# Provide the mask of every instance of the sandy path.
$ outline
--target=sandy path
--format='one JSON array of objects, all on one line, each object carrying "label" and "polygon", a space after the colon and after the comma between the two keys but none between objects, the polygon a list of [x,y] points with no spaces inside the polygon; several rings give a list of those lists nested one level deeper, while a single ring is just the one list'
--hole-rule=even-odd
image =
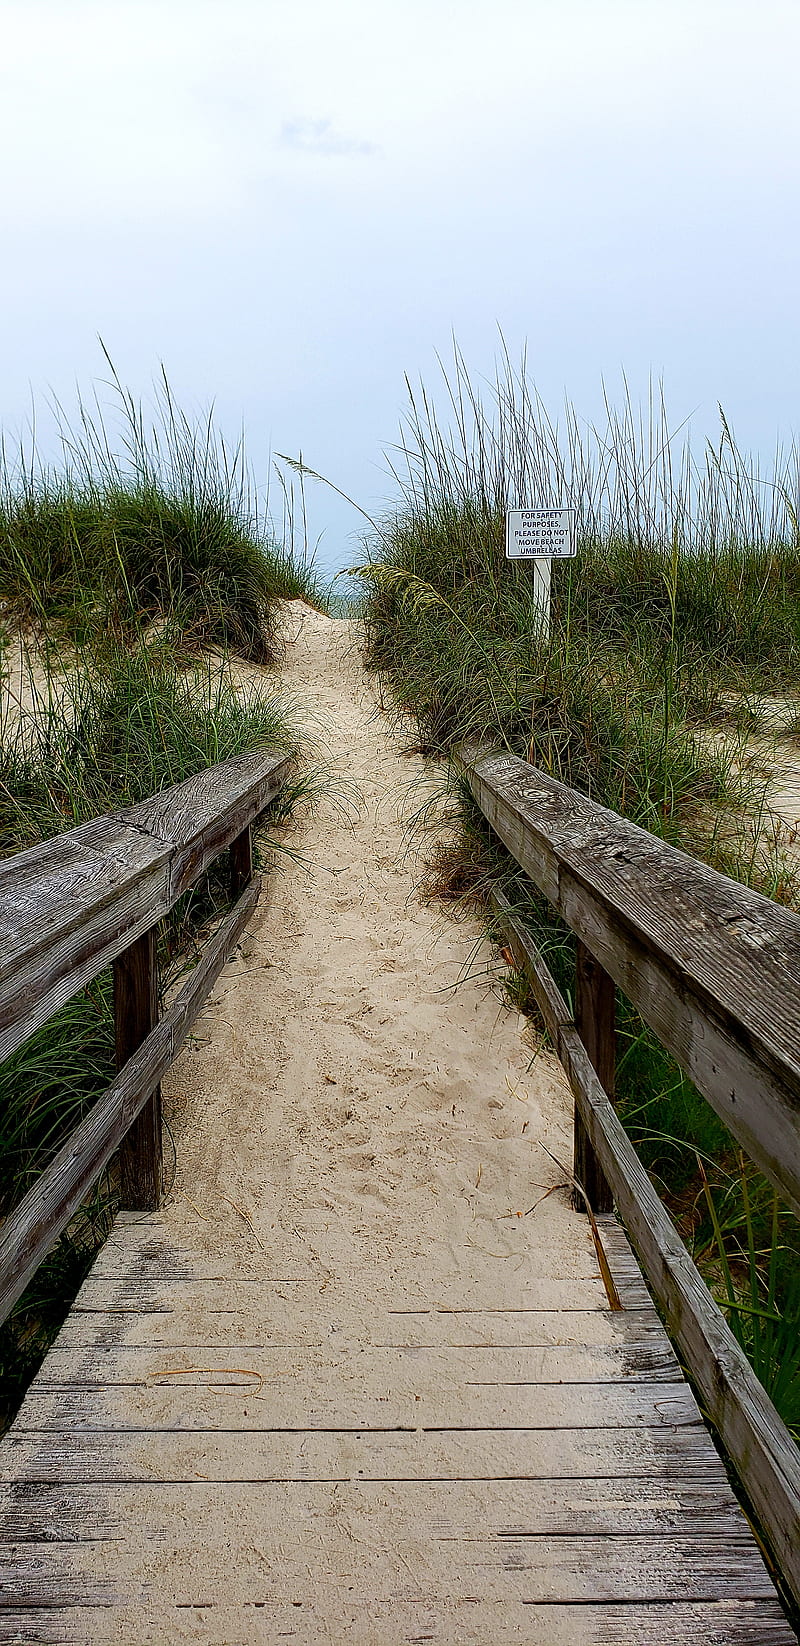
[{"label": "sandy path", "polygon": [[492,980],[492,956],[475,923],[457,924],[419,903],[404,820],[423,800],[428,782],[423,760],[401,753],[363,678],[349,626],[309,612],[299,604],[283,678],[322,723],[333,769],[345,779],[348,804],[329,798],[291,843],[303,852],[302,864],[283,858],[240,953],[226,969],[197,1033],[202,1043],[177,1064],[167,1101],[179,1157],[171,1215],[184,1220],[188,1196],[234,1247],[254,1246],[246,1224],[219,1191],[244,1212],[269,1250],[288,1239],[293,1255],[317,1260],[329,1284],[362,1300],[365,1289],[440,1302],[461,1290],[465,1248],[490,1267],[499,1291],[516,1287],[520,1273],[559,1275],[594,1273],[594,1258],[581,1221],[571,1216],[563,1194],[552,1195],[531,1218],[518,1218],[559,1175],[539,1143],[560,1159],[570,1158],[571,1100],[560,1066],[550,1054],[533,1055],[520,1036],[518,1015],[504,1008]]}]

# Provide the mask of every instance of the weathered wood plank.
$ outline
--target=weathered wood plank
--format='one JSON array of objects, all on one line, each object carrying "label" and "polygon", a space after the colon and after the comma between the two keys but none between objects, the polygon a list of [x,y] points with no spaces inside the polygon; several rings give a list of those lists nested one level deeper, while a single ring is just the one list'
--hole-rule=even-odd
[{"label": "weathered wood plank", "polygon": [[651,1295],[626,1235],[615,1213],[597,1215],[596,1222],[618,1294],[625,1310],[644,1311],[654,1307]]},{"label": "weathered wood plank", "polygon": [[297,1366],[295,1377],[273,1382],[236,1370],[234,1355],[229,1369],[218,1372],[186,1369],[172,1378],[156,1378],[151,1386],[110,1386],[100,1389],[31,1389],[14,1427],[14,1433],[153,1432],[248,1431],[389,1427],[467,1429],[627,1428],[698,1425],[702,1419],[686,1383],[553,1384],[519,1383],[509,1385],[465,1383],[455,1387],[431,1385],[408,1368],[398,1377],[387,1360],[382,1376],[361,1382],[356,1369]]},{"label": "weathered wood plank", "polygon": [[280,789],[292,765],[291,757],[260,749],[231,758],[153,796],[122,814],[128,822],[172,847],[168,886],[170,901],[174,902],[265,808]]},{"label": "weathered wood plank", "polygon": [[84,1119],[0,1231],[0,1321],[4,1319],[53,1243],[78,1207],[174,1057],[253,910],[260,891],[260,881],[254,880],[205,948],[201,961],[160,1022],[129,1060],[121,1074]]},{"label": "weathered wood plank", "polygon": [[166,914],[179,896],[267,805],[279,790],[292,764],[289,758],[270,751],[254,751],[207,770],[140,805],[100,819],[0,862],[0,1061],[6,1057],[81,988],[117,957],[128,945]]},{"label": "weathered wood plank", "polygon": [[[403,1578],[384,1548],[359,1538],[359,1588],[376,1600],[387,1600],[399,1592],[419,1590],[420,1582],[445,1584],[447,1594],[460,1599],[479,1592],[483,1597],[565,1605],[680,1600],[714,1601],[728,1598],[771,1601],[776,1595],[747,1528],[724,1539],[702,1536],[682,1538],[548,1536],[473,1539],[468,1546],[420,1538],[410,1527],[399,1548],[406,1566]],[[109,1576],[98,1577],[95,1552],[80,1543],[65,1549],[49,1549],[45,1564],[33,1562],[29,1544],[8,1548],[0,1583],[0,1605],[48,1606],[62,1589],[71,1599],[96,1604],[116,1580],[119,1601],[150,1598],[153,1549],[133,1565],[123,1546],[119,1550],[119,1576],[113,1577],[114,1549],[107,1550]],[[314,1595],[314,1578],[305,1548],[294,1546],[275,1527],[255,1545],[237,1547],[237,1578],[241,1591],[267,1602],[285,1599],[288,1594]],[[199,1571],[189,1571],[168,1546],[159,1553],[159,1566],[177,1604],[214,1605],[230,1559],[230,1548],[206,1551]]]},{"label": "weathered wood plank", "polygon": [[[68,836],[58,838],[0,863],[0,1062],[4,1059],[168,910],[169,849],[114,819],[100,819]],[[43,856],[51,847],[56,864],[47,866]]]},{"label": "weathered wood plank", "polygon": [[761,1169],[800,1216],[800,995],[796,982],[800,969],[800,918],[661,841],[520,760],[494,750],[464,753],[465,773],[476,802],[511,853],[641,1013]]},{"label": "weathered wood plank", "polygon": [[[235,1496],[238,1538],[245,1543],[289,1511],[293,1521],[307,1523],[335,1512],[372,1527],[379,1512],[384,1541],[395,1547],[412,1528],[425,1526],[425,1536],[445,1540],[514,1536],[610,1536],[691,1537],[695,1533],[718,1538],[741,1532],[742,1514],[727,1481],[689,1481],[677,1476],[659,1479],[617,1478],[611,1491],[604,1480],[497,1481],[488,1492],[484,1483],[411,1481],[398,1483],[351,1481],[344,1484],[241,1483]],[[166,1538],[175,1549],[213,1546],[215,1526],[208,1509],[219,1501],[218,1485],[198,1479],[187,1486],[157,1482],[146,1485],[54,1486],[36,1481],[0,1486],[0,1534],[5,1542],[39,1544],[101,1541],[124,1537],[137,1522],[145,1525],[150,1544]],[[230,1540],[228,1516],[216,1524],[216,1542]]]},{"label": "weathered wood plank", "polygon": [[632,1430],[593,1429],[452,1431],[299,1431],[267,1433],[82,1433],[79,1437],[8,1432],[0,1456],[0,1478],[68,1483],[163,1481],[176,1483],[201,1478],[228,1482],[280,1480],[468,1480],[643,1477],[651,1479],[683,1473],[686,1479],[720,1481],[725,1472],[702,1426],[660,1427]]},{"label": "weathered wood plank", "polygon": [[[453,1352],[420,1366],[418,1392],[429,1375],[453,1375],[452,1398],[467,1390],[488,1403],[505,1398],[521,1398],[547,1385],[569,1384],[576,1392],[576,1412],[580,1411],[582,1388],[604,1382],[625,1388],[656,1384],[670,1390],[679,1371],[673,1352],[654,1342],[622,1348],[554,1347],[532,1351],[519,1368],[514,1364],[476,1364],[472,1369],[458,1362]],[[95,1367],[72,1349],[66,1353],[60,1349],[54,1366],[43,1368],[28,1394],[33,1403],[17,1421],[26,1423],[44,1410],[50,1398],[68,1403],[79,1396],[88,1417],[96,1397],[112,1403],[118,1390],[120,1402],[129,1397],[132,1411],[140,1396],[131,1392],[145,1387],[146,1371],[129,1355],[100,1353]],[[270,1389],[278,1379],[290,1378],[301,1354],[305,1362],[307,1346],[295,1343],[291,1350],[259,1347],[221,1340],[216,1344],[191,1343],[175,1349],[173,1364],[181,1363],[185,1369],[178,1386],[192,1389],[214,1380],[214,1369],[241,1365],[252,1370],[251,1385],[255,1389],[262,1376]],[[393,1374],[385,1379],[396,1395],[410,1380],[410,1374]],[[202,1367],[194,1386],[186,1371],[196,1365]],[[309,1370],[321,1370],[317,1356]],[[163,1367],[165,1348],[160,1349],[159,1367]],[[168,1387],[168,1378],[156,1386]],[[311,1347],[320,1350],[319,1340]]]},{"label": "weathered wood plank", "polygon": [[[88,1389],[116,1385],[135,1386],[168,1379],[171,1369],[182,1367],[181,1382],[186,1381],[186,1367],[200,1367],[200,1382],[207,1373],[235,1364],[268,1383],[295,1376],[300,1358],[308,1376],[336,1367],[345,1378],[356,1349],[361,1378],[368,1380],[391,1377],[399,1387],[404,1377],[421,1385],[433,1379],[461,1388],[468,1383],[481,1387],[568,1382],[598,1382],[598,1371],[615,1371],[627,1382],[676,1381],[677,1363],[671,1350],[664,1359],[664,1333],[643,1344],[633,1337],[612,1348],[556,1344],[534,1347],[477,1345],[421,1347],[381,1346],[354,1345],[348,1336],[337,1352],[318,1332],[316,1340],[265,1342],[254,1345],[226,1342],[217,1347],[195,1343],[139,1347],[123,1344],[61,1345],[60,1338],[49,1353],[32,1387]],[[572,1376],[573,1366],[582,1374]]]},{"label": "weathered wood plank", "polygon": [[[274,1302],[279,1312],[283,1304],[291,1319],[299,1306],[295,1295],[282,1299],[275,1288],[283,1284],[283,1279],[257,1276],[244,1278],[236,1271],[214,1275],[201,1273],[173,1275],[169,1266],[132,1264],[130,1273],[92,1270],[75,1301],[78,1309],[119,1307],[128,1303],[135,1307],[152,1307],[156,1302],[174,1311],[180,1307],[245,1312],[250,1319],[269,1320]],[[555,1279],[533,1276],[527,1283],[524,1309],[438,1309],[422,1304],[415,1310],[390,1310],[376,1303],[374,1320],[386,1327],[441,1319],[454,1325],[464,1320],[489,1322],[512,1315],[543,1316],[606,1313],[605,1294],[599,1277]],[[100,1262],[107,1256],[105,1247]]]},{"label": "weathered wood plank", "polygon": [[[475,1349],[477,1365],[485,1349],[527,1348],[538,1355],[540,1364],[561,1368],[549,1373],[557,1382],[565,1377],[564,1367],[579,1366],[581,1381],[592,1364],[605,1367],[604,1376],[676,1375],[677,1361],[654,1312],[643,1321],[632,1312],[619,1327],[610,1325],[605,1314],[541,1312],[533,1310],[464,1322],[457,1317],[421,1315],[409,1323],[401,1318],[374,1319],[359,1336],[359,1348],[436,1350]],[[191,1299],[174,1307],[145,1296],[130,1299],[108,1310],[73,1308],[58,1336],[58,1355],[93,1348],[102,1353],[108,1350],[184,1347],[267,1346],[271,1352],[280,1347],[306,1350],[322,1344],[320,1321],[305,1304],[279,1299],[272,1305],[225,1309],[220,1292],[199,1287],[196,1308]],[[336,1308],[326,1311],[326,1328],[344,1343],[352,1341],[352,1316]]]},{"label": "weathered wood plank", "polygon": [[125,1606],[109,1610],[85,1608],[0,1611],[0,1642],[31,1646],[112,1646],[135,1641],[137,1646],[196,1645],[200,1624],[204,1646],[231,1646],[231,1641],[270,1642],[287,1635],[298,1646],[315,1646],[326,1637],[355,1646],[433,1641],[440,1646],[495,1646],[516,1641],[527,1646],[796,1646],[796,1638],[777,1601],[687,1601],[563,1606],[506,1599],[494,1601],[475,1594],[461,1601],[449,1595],[446,1584],[423,1586],[416,1597],[397,1594],[387,1601],[374,1600],[354,1591],[346,1597],[320,1580],[313,1594],[299,1592],[293,1601],[254,1601],[237,1606],[213,1603],[202,1608],[170,1606],[162,1631],[148,1609]]}]

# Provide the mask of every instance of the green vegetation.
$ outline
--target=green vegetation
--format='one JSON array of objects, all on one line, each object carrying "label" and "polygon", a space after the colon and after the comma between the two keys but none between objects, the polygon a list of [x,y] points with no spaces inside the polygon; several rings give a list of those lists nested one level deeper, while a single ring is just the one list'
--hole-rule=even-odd
[{"label": "green vegetation", "polygon": [[[308,568],[269,542],[251,513],[241,452],[230,461],[208,422],[198,433],[178,411],[164,381],[160,428],[145,432],[142,416],[118,386],[128,431],[122,457],[112,457],[104,426],[83,413],[80,438],[65,432],[66,471],[45,475],[34,461],[1,470],[0,489],[0,671],[22,666],[0,714],[0,855],[8,855],[98,815],[137,801],[231,755],[262,745],[306,755],[308,743],[275,676],[241,684],[229,652],[237,651],[253,664],[280,656],[280,600],[299,596],[320,605],[321,595]],[[0,1218],[13,1208],[111,1079],[114,1065],[111,975],[104,972],[0,1067]],[[111,1167],[0,1330],[0,1427],[9,1420],[68,1307],[113,1214],[116,1187]],[[173,910],[160,936],[162,988],[167,988],[229,900],[224,857]],[[285,815],[316,781],[301,757],[296,780],[274,805],[272,820]]]},{"label": "green vegetation", "polygon": [[[608,406],[606,427],[586,429],[569,406],[559,431],[520,372],[506,360],[485,403],[457,353],[443,423],[427,393],[412,399],[396,474],[401,505],[368,543],[366,563],[354,571],[365,591],[365,656],[398,712],[415,717],[421,749],[443,757],[464,740],[501,744],[662,837],[782,902],[797,905],[800,882],[789,831],[771,813],[746,737],[759,726],[763,694],[796,690],[800,657],[800,463],[794,451],[765,476],[739,452],[723,417],[721,441],[697,465],[687,444],[671,434],[661,400],[640,416],[627,399],[621,415]],[[728,1133],[624,1000],[619,1000],[619,1101],[629,1131],[743,1343],[790,1424],[800,1427],[800,1244],[797,1227],[741,1157]],[[433,874],[445,896],[478,898],[486,881],[498,879],[540,938],[566,993],[572,992],[572,942],[462,796],[461,839],[441,849]],[[544,633],[528,568],[505,563],[503,533],[506,507],[571,505],[578,521],[578,557],[553,567],[552,632]]]},{"label": "green vegetation", "polygon": [[[220,645],[262,664],[275,660],[279,648],[278,599],[300,597],[319,605],[324,599],[311,565],[279,546],[261,522],[243,445],[230,452],[209,418],[197,426],[177,407],[166,376],[162,376],[151,421],[114,375],[112,385],[119,415],[116,442],[102,415],[81,404],[73,425],[57,410],[64,465],[57,471],[43,467],[36,452],[22,446],[14,462],[4,442],[0,467],[0,619],[6,627],[35,625],[64,640],[83,641],[92,634],[125,633],[170,614],[180,625],[187,646]],[[294,527],[292,498],[286,497],[289,526]]]}]

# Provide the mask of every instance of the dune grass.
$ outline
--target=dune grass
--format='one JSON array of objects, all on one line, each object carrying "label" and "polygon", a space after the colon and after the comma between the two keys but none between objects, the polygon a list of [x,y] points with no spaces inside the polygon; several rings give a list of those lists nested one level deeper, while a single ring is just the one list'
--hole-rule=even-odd
[{"label": "dune grass", "polygon": [[[0,855],[6,856],[103,813],[132,804],[217,762],[260,745],[295,754],[296,774],[269,813],[274,825],[321,781],[312,768],[310,741],[277,676],[244,669],[234,658],[274,665],[281,657],[281,601],[298,597],[323,607],[325,598],[307,558],[277,544],[258,519],[242,447],[230,455],[208,420],[197,428],[177,409],[165,378],[151,424],[115,379],[121,418],[121,444],[115,452],[104,418],[81,408],[76,431],[62,416],[63,467],[46,472],[30,452],[0,464],[0,672],[19,675],[0,695]],[[110,1081],[114,1071],[112,980],[108,971],[97,977],[0,1067],[0,1217],[7,1216]],[[0,1426],[8,1421],[57,1329],[113,1216],[117,1188],[113,1166],[105,1174],[0,1330]],[[159,940],[162,991],[168,988],[229,902],[224,856],[163,922]]]},{"label": "dune grass", "polygon": [[57,469],[41,463],[34,442],[13,452],[4,440],[0,465],[0,615],[7,628],[35,626],[60,639],[81,643],[94,634],[125,633],[169,615],[180,624],[187,646],[220,645],[260,664],[276,661],[280,637],[277,601],[300,597],[322,606],[325,596],[308,555],[282,547],[261,517],[243,442],[230,451],[210,416],[195,423],[177,406],[165,373],[158,384],[153,412],[149,417],[120,382],[112,368],[110,411],[81,403],[71,423],[61,408],[55,408],[63,461]]},{"label": "dune grass", "polygon": [[[608,403],[603,427],[587,427],[569,405],[558,428],[531,388],[524,362],[517,372],[506,357],[486,397],[477,391],[457,351],[441,412],[427,391],[412,396],[395,467],[400,503],[367,542],[364,562],[352,571],[364,590],[365,658],[397,712],[415,719],[420,748],[442,758],[465,740],[500,744],[647,829],[786,904],[797,906],[800,880],[789,831],[768,811],[766,778],[746,757],[753,713],[764,693],[796,691],[800,658],[800,465],[796,451],[778,455],[769,475],[739,451],[723,416],[720,441],[696,461],[683,432],[673,435],[661,397],[639,412],[627,396],[619,413]],[[754,1363],[796,1432],[800,1423],[800,1245],[797,1227],[742,1158],[724,1127],[629,1006],[619,999],[619,1107],[629,1131]],[[571,994],[574,960],[571,938],[504,853],[463,794],[459,844],[448,840],[433,867],[445,895],[474,898],[497,878],[539,937],[566,993]],[[577,513],[578,558],[553,566],[551,630],[544,632],[529,569],[504,562],[504,520],[506,507],[571,506]],[[516,1003],[531,1007],[515,978]]]}]

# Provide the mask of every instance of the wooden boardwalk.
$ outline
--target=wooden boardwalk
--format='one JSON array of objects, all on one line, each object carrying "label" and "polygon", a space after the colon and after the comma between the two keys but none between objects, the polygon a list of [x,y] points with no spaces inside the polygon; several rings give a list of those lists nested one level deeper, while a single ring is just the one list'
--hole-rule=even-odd
[{"label": "wooden boardwalk", "polygon": [[[378,1646],[430,1641],[452,1646],[788,1646],[796,1640],[621,1230],[608,1212],[599,1223],[611,1277],[604,1282],[588,1219],[569,1204],[574,1104],[562,1066],[499,999],[494,953],[475,927],[446,923],[419,900],[405,856],[405,805],[426,800],[422,760],[392,744],[364,686],[345,631],[308,612],[290,649],[289,679],[329,721],[332,759],[357,787],[359,805],[327,804],[308,827],[306,862],[290,856],[255,910],[252,884],[197,968],[155,1028],[152,924],[227,843],[236,886],[248,878],[247,830],[277,779],[267,754],[227,763],[120,820],[107,818],[23,856],[7,871],[0,967],[7,1053],[66,997],[113,960],[126,1061],[120,1075],[0,1231],[0,1279],[8,1309],[122,1137],[129,1206],[160,1203],[158,1079],[176,1155],[159,1212],[122,1214],[0,1449],[0,1641],[58,1646],[255,1646],[285,1640]],[[708,1374],[699,1387],[775,1514],[785,1571],[796,1570],[796,1455],[730,1338],[630,1149],[550,978],[542,995],[586,1125],[676,1327]],[[795,997],[771,982],[766,1027],[737,1019],[753,1002],[747,989],[690,1039],[717,1077],[716,1031],[727,1023],[724,1070],[739,1070],[746,1113],[758,1088],[755,1047],[774,1086],[763,1099],[764,1131],[783,1176],[794,1177],[795,1034],[781,1021],[778,1047],[771,999]],[[572,897],[589,872],[574,861],[578,796],[547,796],[520,839],[539,843],[551,893]],[[765,930],[728,882],[722,902],[712,886],[704,905],[747,933]],[[532,793],[553,782],[525,767],[519,804],[496,800],[511,839]],[[595,875],[652,847],[587,847],[585,826],[578,842]],[[559,877],[543,826],[564,817],[570,871]],[[653,982],[653,944],[630,962],[627,993]],[[481,792],[514,787],[516,764],[481,774]],[[697,983],[731,988],[728,962],[716,960]],[[696,957],[692,948],[655,978],[685,980]],[[795,986],[800,937],[794,930],[783,971]],[[175,1064],[172,1055],[192,1020],[199,1028]],[[646,873],[640,900],[651,915],[653,875]],[[683,994],[666,1027],[685,1023]],[[762,970],[775,946],[758,941]]]},{"label": "wooden boardwalk", "polygon": [[235,1266],[182,1239],[161,1218],[121,1218],[0,1450],[4,1557],[0,1641],[228,1644],[278,1641],[503,1643],[710,1646],[787,1646],[795,1639],[618,1224],[602,1219],[603,1241],[623,1309],[608,1309],[596,1276],[558,1281],[523,1275],[499,1288],[463,1272],[463,1305],[430,1306],[443,1277],[432,1269],[390,1310],[365,1297],[358,1335],[320,1292],[319,1277],[289,1262]]}]

